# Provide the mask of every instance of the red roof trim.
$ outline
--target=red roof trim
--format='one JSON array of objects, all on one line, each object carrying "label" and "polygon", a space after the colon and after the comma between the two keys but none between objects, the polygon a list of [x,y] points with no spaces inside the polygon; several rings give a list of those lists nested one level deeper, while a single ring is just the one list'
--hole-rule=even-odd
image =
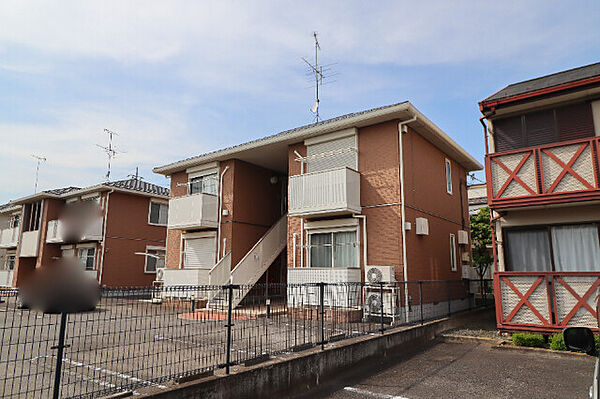
[{"label": "red roof trim", "polygon": [[499,105],[539,96],[568,89],[586,85],[600,82],[600,76],[575,81],[547,88],[536,90],[496,100],[484,101],[479,102],[480,111],[483,112],[484,108],[493,108]]}]

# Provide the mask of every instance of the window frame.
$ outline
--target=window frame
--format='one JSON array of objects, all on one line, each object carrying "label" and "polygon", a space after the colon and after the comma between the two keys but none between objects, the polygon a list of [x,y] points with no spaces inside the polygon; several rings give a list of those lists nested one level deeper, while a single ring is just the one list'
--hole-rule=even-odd
[{"label": "window frame", "polygon": [[[95,271],[96,269],[96,259],[97,251],[95,246],[80,246],[76,248],[76,255],[78,260],[82,261],[81,255],[80,255],[82,251],[86,250],[86,256],[85,261],[82,265],[84,269],[84,271]],[[93,251],[92,260],[92,267],[90,270],[87,266],[87,261],[90,257],[89,252],[91,250]]]},{"label": "window frame", "polygon": [[[312,229],[307,231],[307,241],[308,245],[307,258],[307,264],[309,268],[340,269],[351,268],[353,269],[360,268],[360,244],[361,246],[359,230],[358,226],[347,226],[349,227],[344,227],[324,229]],[[356,265],[352,266],[335,266],[335,254],[334,250],[335,246],[335,239],[334,234],[343,232],[351,232],[355,233],[356,245],[355,249],[356,253]],[[312,240],[311,236],[317,234],[331,234],[331,244],[329,244],[331,251],[331,267],[323,266],[312,266],[312,256],[311,254]]]},{"label": "window frame", "polygon": [[[207,170],[202,172],[194,173],[188,177],[188,182],[187,186],[188,186],[187,194],[190,195],[204,194],[211,195],[217,195],[219,191],[219,174],[218,170]],[[204,179],[209,177],[214,175],[215,185],[215,192],[210,192],[204,191]],[[200,179],[200,191],[196,192],[192,192],[192,187],[194,183],[192,182],[196,179]]]},{"label": "window frame", "polygon": [[[161,251],[163,252],[165,257],[164,259],[166,262],[166,247],[154,246],[146,246],[146,254],[150,254],[152,250],[156,252]],[[148,270],[148,259],[151,258],[147,255],[145,255],[144,258],[144,273],[147,274],[156,274],[157,271],[159,267],[158,267],[155,262],[155,266],[154,271]],[[165,267],[163,264],[163,268]]]},{"label": "window frame", "polygon": [[[14,267],[16,262],[16,254],[14,253],[7,253],[6,256],[6,258],[1,270],[8,271],[14,271]],[[12,267],[9,267],[9,264],[12,257]]]},{"label": "window frame", "polygon": [[[166,201],[162,201],[154,199],[149,200],[148,217],[148,224],[151,225],[155,226],[166,227],[168,224],[168,202]],[[152,209],[152,205],[154,204],[158,204],[159,206],[158,216],[158,220],[157,222],[153,222],[151,221]],[[167,218],[164,224],[160,223],[160,206],[166,206],[167,209],[166,214],[167,214]]]},{"label": "window frame", "polygon": [[451,195],[453,194],[452,173],[452,168],[451,161],[447,158],[445,158],[444,163],[444,170],[446,189],[447,194]]},{"label": "window frame", "polygon": [[456,240],[456,236],[453,232],[449,234],[450,257],[450,261],[451,271],[455,273],[458,269],[457,264],[457,255]]}]

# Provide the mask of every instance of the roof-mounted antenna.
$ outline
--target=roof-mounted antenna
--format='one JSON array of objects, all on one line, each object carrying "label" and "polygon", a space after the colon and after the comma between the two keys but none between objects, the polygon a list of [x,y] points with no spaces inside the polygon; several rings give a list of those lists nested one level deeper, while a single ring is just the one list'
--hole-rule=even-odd
[{"label": "roof-mounted antenna", "polygon": [[139,175],[139,167],[136,167],[135,171],[135,175],[133,174],[129,174],[128,177],[130,177],[135,180],[140,181],[144,179],[143,177]]},{"label": "roof-mounted antenna", "polygon": [[110,130],[105,128],[103,132],[108,134],[109,138],[108,146],[102,146],[97,144],[95,145],[104,150],[107,155],[108,159],[108,163],[107,172],[105,176],[106,181],[110,181],[111,163],[112,159],[116,157],[120,152],[114,147],[113,142],[113,136],[118,136],[119,134]]},{"label": "roof-mounted antenna", "polygon": [[315,121],[319,122],[320,118],[319,109],[320,102],[319,93],[320,86],[324,85],[324,80],[329,78],[329,77],[337,75],[337,73],[330,73],[332,68],[329,67],[336,64],[323,65],[319,65],[318,60],[318,53],[321,49],[317,36],[319,34],[315,31],[313,34],[315,45],[315,51],[314,64],[311,64],[306,58],[302,57],[302,60],[308,65],[309,69],[307,76],[310,76],[311,82],[314,78],[315,94],[315,101],[310,111],[315,115]]},{"label": "roof-mounted antenna", "polygon": [[32,154],[32,157],[36,159],[37,160],[36,173],[35,178],[34,193],[37,193],[38,182],[39,172],[41,162],[46,162],[47,160],[45,157]]}]

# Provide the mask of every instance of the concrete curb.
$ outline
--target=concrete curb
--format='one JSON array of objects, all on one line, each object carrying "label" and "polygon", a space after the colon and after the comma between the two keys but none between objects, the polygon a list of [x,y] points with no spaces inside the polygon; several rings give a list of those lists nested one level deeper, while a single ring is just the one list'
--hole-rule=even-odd
[{"label": "concrete curb", "polygon": [[506,341],[502,339],[490,338],[484,337],[470,336],[454,334],[442,334],[439,339],[444,342],[448,342],[461,343],[466,342],[479,343],[493,345],[500,345]]},{"label": "concrete curb", "polygon": [[493,345],[491,349],[502,350],[506,350],[516,352],[525,352],[542,354],[551,355],[555,355],[561,357],[569,357],[574,358],[591,357],[585,353],[581,353],[566,351],[561,351],[548,349],[544,348],[530,347],[518,346],[508,343],[498,343],[500,344]]}]

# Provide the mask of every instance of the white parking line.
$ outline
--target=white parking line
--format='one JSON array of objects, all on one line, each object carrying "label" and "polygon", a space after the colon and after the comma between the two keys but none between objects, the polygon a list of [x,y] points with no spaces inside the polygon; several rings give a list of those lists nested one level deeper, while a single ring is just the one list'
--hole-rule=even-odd
[{"label": "white parking line", "polygon": [[383,399],[408,399],[408,398],[401,396],[397,396],[372,392],[352,387],[345,387],[344,390],[355,393],[374,398]]},{"label": "white parking line", "polygon": [[[76,367],[80,367],[99,372],[105,374],[118,377],[132,382],[137,383],[148,386],[152,386],[164,389],[168,387],[158,384],[148,381],[137,378],[130,375],[125,374],[121,373],[98,367],[88,365],[65,358],[64,357],[62,362]],[[82,379],[97,383],[100,385],[105,386],[116,387],[116,385],[105,383],[99,380],[93,379],[80,375]],[[55,355],[42,355],[30,359],[31,362],[43,358],[55,358]],[[77,373],[67,370],[63,370],[68,373],[77,375]]]}]

